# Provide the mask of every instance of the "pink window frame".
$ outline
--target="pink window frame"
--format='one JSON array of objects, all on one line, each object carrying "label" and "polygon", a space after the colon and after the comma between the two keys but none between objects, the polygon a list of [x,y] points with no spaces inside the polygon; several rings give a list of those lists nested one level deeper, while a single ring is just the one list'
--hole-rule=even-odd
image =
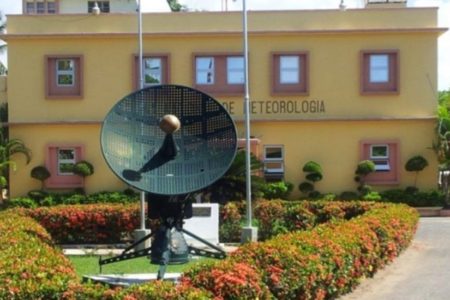
[{"label": "pink window frame", "polygon": [[398,140],[364,140],[360,142],[360,160],[370,160],[370,149],[371,145],[379,145],[383,144],[388,145],[389,149],[389,164],[391,168],[390,171],[380,171],[374,172],[370,174],[366,177],[366,183],[374,185],[395,185],[400,183],[400,170],[399,166],[400,158],[400,150],[399,148],[400,144]]},{"label": "pink window frame", "polygon": [[[272,64],[271,65],[272,95],[301,95],[305,96],[309,95],[309,51],[298,51],[296,52],[272,52],[271,55]],[[302,80],[298,83],[294,84],[285,84],[281,83],[280,74],[280,56],[297,56],[299,59],[299,75]]]},{"label": "pink window frame", "polygon": [[[362,50],[360,53],[360,93],[363,95],[395,95],[399,93],[399,50]],[[389,56],[389,81],[385,83],[372,83],[369,81],[370,77],[369,75],[370,71],[369,61],[371,55],[376,55],[379,54],[384,54]]]},{"label": "pink window frame", "polygon": [[[84,86],[83,81],[83,55],[46,55],[45,58],[45,95],[47,99],[78,99],[83,98],[83,90]],[[73,59],[75,62],[75,85],[66,87],[57,86],[56,81],[56,61],[59,59]]]},{"label": "pink window frame", "polygon": [[79,161],[83,160],[84,156],[84,146],[79,144],[50,144],[46,146],[46,152],[45,165],[52,175],[45,182],[45,186],[48,188],[73,188],[84,187],[84,178],[80,176],[76,175],[58,175],[58,162],[57,151],[60,149],[75,149],[75,160]]},{"label": "pink window frame", "polygon": [[[217,95],[238,96],[243,95],[244,91],[244,84],[229,84],[227,81],[227,57],[242,57],[244,53],[228,52],[222,53],[196,53],[192,54],[192,85],[196,88],[205,92]],[[210,57],[214,58],[214,84],[198,84],[196,80],[197,71],[196,64],[196,59],[203,57]]]},{"label": "pink window frame", "polygon": [[[170,82],[170,54],[166,53],[144,53],[142,58],[160,58],[162,62],[162,80],[161,84],[169,84]],[[132,63],[133,68],[132,69],[133,74],[132,75],[132,84],[134,89],[138,89],[140,88],[139,77],[139,56],[137,55],[133,55],[132,58],[133,62]]]}]

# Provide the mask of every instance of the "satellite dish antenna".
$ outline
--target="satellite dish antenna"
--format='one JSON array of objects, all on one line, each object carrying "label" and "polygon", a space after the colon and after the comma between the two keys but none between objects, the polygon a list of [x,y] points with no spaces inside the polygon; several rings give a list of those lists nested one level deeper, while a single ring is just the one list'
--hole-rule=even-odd
[{"label": "satellite dish antenna", "polygon": [[[223,176],[230,166],[235,156],[237,147],[237,132],[232,118],[221,104],[207,94],[188,87],[177,85],[158,85],[139,90],[118,101],[105,117],[101,131],[101,145],[104,158],[111,169],[121,180],[138,189],[146,192],[150,218],[160,219],[161,225],[158,229],[130,246],[120,256],[100,260],[100,265],[132,258],[151,255],[151,262],[161,265],[158,275],[159,279],[163,278],[166,265],[172,263],[182,263],[187,261],[188,252],[211,257],[224,258],[226,253],[220,248],[183,229],[183,219],[192,217],[192,204],[189,200],[191,193],[203,189]],[[216,250],[216,252],[201,250],[187,245],[181,232],[185,233]],[[131,249],[154,235],[152,247],[129,253]],[[175,238],[179,241],[175,243],[170,238]],[[171,245],[177,244],[178,248]]]}]

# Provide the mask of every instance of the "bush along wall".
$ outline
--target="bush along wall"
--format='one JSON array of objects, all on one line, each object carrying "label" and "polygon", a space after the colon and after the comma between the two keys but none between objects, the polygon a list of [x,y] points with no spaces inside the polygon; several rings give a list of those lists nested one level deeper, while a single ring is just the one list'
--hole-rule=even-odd
[{"label": "bush along wall", "polygon": [[86,243],[119,243],[130,237],[131,233],[139,226],[139,213],[138,206],[134,204],[120,205],[122,204],[94,204],[90,205],[66,205],[51,207],[42,207],[34,209],[13,209],[19,214],[31,217],[41,224],[50,234],[55,242],[59,244]]}]

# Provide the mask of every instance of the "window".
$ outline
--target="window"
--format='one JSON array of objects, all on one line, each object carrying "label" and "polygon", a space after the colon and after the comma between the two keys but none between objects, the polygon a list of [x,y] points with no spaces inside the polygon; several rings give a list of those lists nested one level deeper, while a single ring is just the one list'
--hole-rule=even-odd
[{"label": "window", "polygon": [[299,72],[301,68],[300,64],[300,60],[298,56],[281,56],[279,57],[280,63],[279,72],[280,80],[280,84],[298,84],[300,81],[300,72]]},{"label": "window", "polygon": [[24,13],[27,14],[56,14],[58,9],[57,0],[26,0],[24,4]]},{"label": "window", "polygon": [[275,94],[296,94],[307,95],[308,93],[308,52],[299,52],[291,53],[288,52],[284,53],[272,53],[272,93]]},{"label": "window", "polygon": [[363,94],[396,93],[398,92],[398,51],[389,51],[362,51],[361,56],[361,91]]},{"label": "window", "polygon": [[389,147],[386,143],[382,145],[370,145],[370,160],[374,162],[375,166],[375,170],[378,172],[386,172],[390,170],[389,157]]},{"label": "window", "polygon": [[196,59],[196,84],[207,84],[209,85],[214,84],[214,58],[212,57],[200,57]]},{"label": "window", "polygon": [[367,182],[370,184],[396,184],[399,182],[398,167],[399,146],[397,141],[361,141],[361,160],[370,160],[374,162],[376,171],[367,176]]},{"label": "window", "polygon": [[74,59],[57,59],[56,62],[56,76],[57,86],[73,86],[75,82],[75,63]]},{"label": "window", "polygon": [[79,145],[50,145],[47,147],[46,158],[46,166],[51,173],[51,177],[47,179],[45,183],[47,188],[66,188],[83,187],[84,182],[82,177],[74,174],[72,170],[73,165],[82,159],[83,153],[83,147]]},{"label": "window", "polygon": [[244,90],[244,59],[242,55],[224,54],[216,54],[212,55],[194,55],[194,66],[195,72],[194,79],[195,87],[204,91],[207,92],[222,94],[242,94]]},{"label": "window", "polygon": [[46,56],[46,98],[81,98],[83,94],[82,72],[83,62],[82,56]]},{"label": "window", "polygon": [[91,13],[92,13],[93,8],[95,5],[96,2],[99,8],[102,13],[109,13],[110,11],[110,5],[109,1],[88,1],[88,12]]},{"label": "window", "polygon": [[279,180],[283,179],[284,175],[284,151],[283,146],[279,145],[264,145],[264,157],[263,161],[264,167],[264,174],[266,179],[271,180]]},{"label": "window", "polygon": [[244,84],[244,58],[242,57],[227,57],[227,83],[230,84]]},{"label": "window", "polygon": [[76,153],[75,148],[58,148],[57,151],[58,162],[57,165],[57,174],[60,175],[73,175],[72,169],[76,162]]},{"label": "window", "polygon": [[[144,87],[161,84],[165,84],[169,83],[169,71],[168,62],[169,60],[168,55],[143,55],[142,65],[143,79],[143,83]],[[134,66],[135,70],[135,88],[139,88],[139,67],[138,69],[139,61],[139,57],[135,55],[135,62]]]}]

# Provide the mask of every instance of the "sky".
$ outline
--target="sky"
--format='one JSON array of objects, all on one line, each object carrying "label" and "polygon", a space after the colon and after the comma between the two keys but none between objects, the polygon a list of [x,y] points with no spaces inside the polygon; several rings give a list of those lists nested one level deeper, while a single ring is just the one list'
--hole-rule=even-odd
[{"label": "sky", "polygon": [[[303,9],[329,9],[338,8],[339,4],[341,0],[246,0],[246,6],[248,10]],[[438,41],[439,52],[438,53],[438,90],[450,90],[450,32],[446,32],[445,34],[441,35]],[[221,10],[226,7],[230,10],[242,10],[242,0],[179,0],[178,2],[185,5],[191,10]],[[442,27],[450,28],[450,0],[408,0],[408,6],[415,7],[439,7],[439,26]],[[6,14],[14,14],[21,13],[22,0],[0,0],[0,11]],[[362,8],[364,4],[364,0],[343,0],[348,9],[357,8]],[[159,5],[163,0],[142,0],[142,11],[151,11],[151,8],[157,1]]]}]

